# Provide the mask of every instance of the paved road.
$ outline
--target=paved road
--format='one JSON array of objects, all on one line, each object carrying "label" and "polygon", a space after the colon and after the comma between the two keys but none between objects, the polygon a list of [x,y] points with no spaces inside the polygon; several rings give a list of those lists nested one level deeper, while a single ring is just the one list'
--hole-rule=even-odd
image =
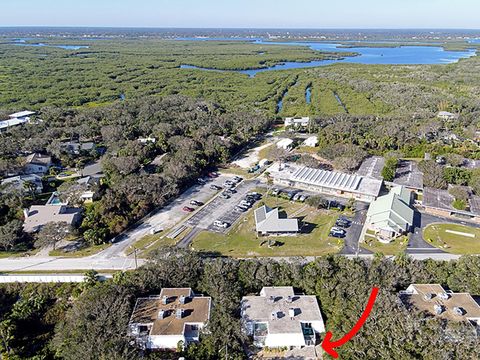
[{"label": "paved road", "polygon": [[122,234],[117,237],[117,241],[108,248],[92,257],[97,258],[101,258],[106,259],[125,256],[124,251],[131,245],[146,235],[148,235],[153,228],[161,228],[168,229],[182,222],[189,214],[182,210],[184,206],[195,207],[189,204],[192,199],[205,203],[215,196],[220,191],[210,189],[211,184],[215,184],[221,186],[224,181],[234,176],[222,174],[218,178],[209,181],[204,185],[195,185],[188,189],[166,206],[144,219]]},{"label": "paved road", "polygon": [[351,218],[352,223],[350,227],[347,229],[347,233],[344,239],[344,248],[340,252],[340,254],[345,255],[368,254],[372,254],[372,252],[359,246],[359,241],[365,221],[368,208],[368,204],[359,202],[357,202],[355,214],[353,218]]},{"label": "paved road", "polygon": [[[44,258],[32,257],[23,257],[21,258],[16,258],[0,259],[0,272],[17,271],[57,271],[59,272],[67,270],[85,270],[94,269],[99,271],[106,270],[124,270],[135,269],[135,260],[130,258],[120,257],[108,259],[101,259],[89,257],[83,258],[58,258],[48,257]],[[139,258],[137,262],[138,266],[142,265],[145,261]]]}]

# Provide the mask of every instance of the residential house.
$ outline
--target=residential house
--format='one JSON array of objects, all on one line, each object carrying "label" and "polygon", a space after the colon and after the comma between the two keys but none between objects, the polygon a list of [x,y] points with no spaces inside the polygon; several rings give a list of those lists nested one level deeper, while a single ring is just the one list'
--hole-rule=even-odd
[{"label": "residential house", "polygon": [[43,187],[42,178],[34,173],[29,175],[20,175],[6,178],[1,181],[1,185],[5,186],[9,188],[14,188],[21,191],[25,191],[31,184],[34,189],[34,193],[40,193],[43,191]]},{"label": "residential house", "polygon": [[93,142],[86,142],[82,143],[78,142],[67,142],[61,144],[63,150],[69,154],[75,155],[79,155],[83,153],[89,153],[95,150],[96,150],[96,144]]},{"label": "residential house", "polygon": [[82,209],[70,207],[63,204],[49,204],[45,205],[36,205],[24,210],[24,215],[25,219],[23,227],[25,232],[31,233],[40,230],[45,225],[50,222],[60,223],[63,222],[73,226],[77,225],[80,222],[81,218]]},{"label": "residential house", "polygon": [[134,310],[129,323],[128,334],[134,338],[138,346],[144,349],[169,349],[173,350],[178,348],[179,344],[186,346],[191,343],[199,341],[200,331],[209,322],[211,307],[211,298],[201,295],[197,295],[189,288],[163,288],[158,296],[152,296],[137,299]]},{"label": "residential house", "polygon": [[287,150],[291,150],[293,147],[294,140],[287,138],[285,138],[281,140],[276,143],[277,148]]},{"label": "residential house", "polygon": [[310,122],[310,118],[308,117],[289,117],[285,118],[284,124],[287,128],[287,126],[291,126],[295,128],[304,128],[308,126]]},{"label": "residential house", "polygon": [[254,344],[258,347],[281,348],[298,348],[316,346],[318,335],[325,332],[324,323],[316,297],[312,296],[295,294],[293,287],[264,287],[261,291],[259,296],[246,296],[241,299],[241,317],[243,327],[247,335],[253,337]]},{"label": "residential house", "polygon": [[9,128],[12,127],[24,124],[25,123],[30,122],[30,118],[31,116],[36,114],[35,112],[29,111],[24,111],[12,114],[9,115],[9,119],[2,121],[0,121],[0,132],[5,131]]},{"label": "residential house", "polygon": [[449,321],[464,322],[468,322],[478,329],[480,326],[480,304],[468,293],[456,293],[444,289],[440,284],[412,284],[405,290],[400,292],[399,296],[402,303],[407,309],[425,313],[437,318],[444,319]]},{"label": "residential house", "polygon": [[369,202],[374,201],[379,195],[383,184],[383,180],[358,175],[311,168],[290,163],[284,164],[275,164],[268,169],[275,185],[293,187],[303,190],[315,192],[320,194],[337,196],[347,198],[353,198],[360,201]]},{"label": "residential house", "polygon": [[303,144],[308,147],[315,147],[317,146],[319,141],[317,136],[311,136],[306,139]]},{"label": "residential house", "polygon": [[480,222],[480,196],[474,195],[470,188],[466,187],[468,196],[468,198],[465,209],[458,209],[452,206],[455,199],[447,190],[443,190],[426,187],[423,192],[422,206],[424,207],[425,212],[436,216],[449,217],[476,222]]},{"label": "residential house", "polygon": [[26,174],[35,174],[44,175],[48,172],[51,165],[52,165],[52,161],[50,156],[37,153],[33,153],[26,158],[26,162],[23,168],[23,172]]},{"label": "residential house", "polygon": [[143,144],[152,143],[156,143],[157,139],[155,137],[149,136],[146,138],[142,137],[138,138],[138,141]]},{"label": "residential house", "polygon": [[373,231],[380,242],[388,243],[396,238],[409,232],[412,228],[414,216],[414,210],[411,206],[412,196],[411,191],[402,186],[396,186],[386,195],[379,197],[371,203],[367,213],[366,222],[367,231],[369,230]]},{"label": "residential house", "polygon": [[437,115],[437,117],[443,120],[455,120],[459,118],[459,116],[460,115],[445,111],[440,111]]},{"label": "residential house", "polygon": [[82,177],[94,176],[99,177],[103,176],[103,169],[100,161],[96,161],[96,162],[91,163],[86,166],[81,170],[80,171]]},{"label": "residential house", "polygon": [[256,228],[256,232],[261,235],[280,234],[296,233],[299,231],[299,227],[298,220],[294,219],[280,218],[278,208],[272,209],[264,205],[255,210],[254,213]]}]

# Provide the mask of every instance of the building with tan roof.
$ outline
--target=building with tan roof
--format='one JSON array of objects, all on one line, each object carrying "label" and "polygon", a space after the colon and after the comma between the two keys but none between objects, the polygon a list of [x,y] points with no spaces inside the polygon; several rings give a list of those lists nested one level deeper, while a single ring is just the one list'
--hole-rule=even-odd
[{"label": "building with tan roof", "polygon": [[440,284],[411,284],[405,291],[401,291],[399,295],[403,304],[409,309],[427,313],[435,317],[453,321],[461,321],[468,322],[475,326],[480,326],[480,304],[468,293],[456,293],[444,289]]},{"label": "building with tan roof", "polygon": [[244,329],[247,334],[253,337],[254,343],[257,347],[290,348],[301,348],[315,345],[317,341],[317,334],[325,332],[324,322],[315,296],[301,295],[295,294],[293,287],[264,287],[261,291],[259,296],[246,296],[242,298],[241,307],[241,316]]},{"label": "building with tan roof", "polygon": [[142,298],[138,298],[132,315],[129,324],[128,334],[134,338],[138,346],[144,349],[176,349],[181,341],[184,347],[190,343],[199,341],[200,331],[207,323],[210,317],[211,303],[211,298],[201,295],[197,295],[189,288],[163,288],[158,296],[154,296]]}]

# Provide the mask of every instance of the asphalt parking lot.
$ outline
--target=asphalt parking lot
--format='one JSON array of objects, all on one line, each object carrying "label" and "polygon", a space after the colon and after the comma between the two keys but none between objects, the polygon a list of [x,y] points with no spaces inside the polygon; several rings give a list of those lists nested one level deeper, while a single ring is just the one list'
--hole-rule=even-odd
[{"label": "asphalt parking lot", "polygon": [[[253,180],[249,181],[242,181],[235,189],[237,192],[228,199],[224,199],[219,196],[216,197],[187,220],[185,224],[193,228],[198,228],[218,232],[227,233],[231,227],[244,213],[235,211],[234,208],[241,200],[245,198],[246,194],[251,191],[261,183],[257,180]],[[227,222],[230,226],[225,229],[212,226],[215,220]]]}]

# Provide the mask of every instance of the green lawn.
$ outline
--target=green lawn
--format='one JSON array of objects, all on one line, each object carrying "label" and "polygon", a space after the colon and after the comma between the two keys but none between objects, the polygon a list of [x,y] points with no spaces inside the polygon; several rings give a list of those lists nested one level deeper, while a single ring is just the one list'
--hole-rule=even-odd
[{"label": "green lawn", "polygon": [[[289,215],[293,215],[297,218],[302,218],[306,225],[304,233],[293,236],[269,237],[256,237],[253,210],[251,210],[233,227],[228,235],[221,234],[204,231],[197,236],[192,244],[192,248],[197,251],[211,251],[234,257],[303,256],[319,256],[339,252],[343,246],[343,240],[328,237],[329,232],[338,216],[338,213],[315,209],[304,204],[290,202],[284,199],[267,197],[264,201],[269,207],[278,207]],[[276,241],[278,245],[269,248],[268,243],[269,239]]]},{"label": "green lawn", "polygon": [[81,249],[77,251],[67,252],[57,249],[49,252],[49,256],[55,256],[66,257],[77,258],[89,256],[96,254],[101,251],[107,248],[111,245],[109,242],[108,244],[104,244],[92,246]]},{"label": "green lawn", "polygon": [[373,252],[374,253],[381,253],[385,255],[396,255],[406,249],[408,243],[408,239],[406,236],[402,236],[387,244],[382,243],[374,237],[368,235],[368,232],[365,236],[364,242],[360,242],[360,246],[363,248]]},{"label": "green lawn", "polygon": [[[450,253],[457,254],[480,254],[480,229],[468,226],[445,223],[438,223],[434,224],[431,224],[423,230],[423,239],[432,245]],[[474,235],[471,237],[464,235],[446,232],[447,230]]]}]

